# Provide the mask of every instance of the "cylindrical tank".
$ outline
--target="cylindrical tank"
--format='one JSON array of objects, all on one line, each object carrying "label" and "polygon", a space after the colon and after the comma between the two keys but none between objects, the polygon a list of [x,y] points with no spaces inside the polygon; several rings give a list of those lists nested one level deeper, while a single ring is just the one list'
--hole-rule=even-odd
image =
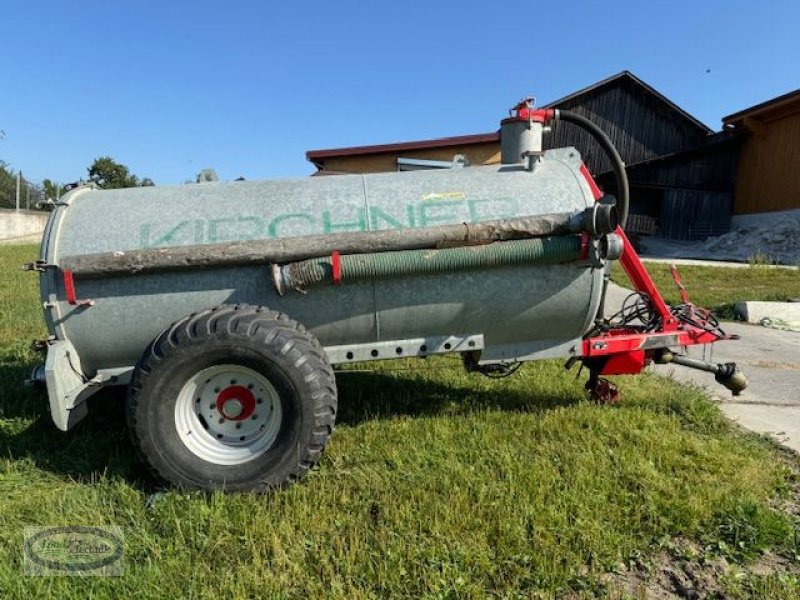
[{"label": "cylindrical tank", "polygon": [[[325,347],[446,335],[484,335],[485,352],[503,360],[545,351],[581,337],[589,329],[600,301],[603,271],[586,261],[546,266],[513,266],[445,274],[357,282],[347,285],[314,288],[305,294],[278,295],[265,262],[264,267],[233,267],[75,281],[77,297],[94,301],[90,307],[67,303],[65,283],[58,268],[45,269],[42,275],[42,297],[51,334],[74,345],[84,374],[90,378],[97,370],[134,365],[149,342],[168,325],[194,311],[225,303],[264,305],[285,313],[307,327]],[[580,171],[581,160],[574,148],[547,151],[534,165],[502,165],[397,173],[319,177],[291,180],[195,184],[108,190],[81,187],[64,196],[55,210],[44,235],[41,260],[56,268],[64,257],[97,253],[343,232],[425,227],[453,223],[473,223],[516,216],[579,211],[594,204],[592,193]]]}]

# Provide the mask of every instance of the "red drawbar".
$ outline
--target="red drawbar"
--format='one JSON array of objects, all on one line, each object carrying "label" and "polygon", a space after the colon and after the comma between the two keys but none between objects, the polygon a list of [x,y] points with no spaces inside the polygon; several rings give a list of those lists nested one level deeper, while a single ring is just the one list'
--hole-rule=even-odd
[{"label": "red drawbar", "polygon": [[341,266],[340,253],[337,251],[333,251],[331,255],[332,281],[334,285],[340,285],[342,276],[341,270]]},{"label": "red drawbar", "polygon": [[[716,332],[700,327],[680,322],[673,315],[623,230],[619,226],[615,232],[623,241],[623,252],[619,261],[636,291],[646,294],[649,298],[653,309],[661,318],[661,328],[657,331],[643,332],[627,328],[614,329],[583,340],[582,357],[603,360],[601,374],[631,374],[640,372],[655,351],[662,348],[712,343],[729,337],[722,337]],[[596,201],[604,195],[593,179],[586,166],[582,165],[580,171],[590,188]],[[685,290],[681,290],[683,302],[688,303]],[[678,287],[683,287],[678,276],[674,273]]]},{"label": "red drawbar", "polygon": [[641,372],[645,365],[645,351],[641,350],[615,354],[609,357],[600,371],[600,375],[614,375],[637,374]]},{"label": "red drawbar", "polygon": [[[623,253],[619,260],[635,289],[646,294],[651,300],[655,310],[663,320],[663,330],[674,330],[677,324],[669,309],[624,232],[619,226],[615,232],[623,241]],[[595,200],[599,200],[603,195],[587,168],[585,164],[581,166],[580,171],[592,191]]]},{"label": "red drawbar", "polygon": [[585,164],[582,164],[580,170],[581,173],[587,182],[591,190],[595,200],[599,200],[604,195],[594,180]]}]

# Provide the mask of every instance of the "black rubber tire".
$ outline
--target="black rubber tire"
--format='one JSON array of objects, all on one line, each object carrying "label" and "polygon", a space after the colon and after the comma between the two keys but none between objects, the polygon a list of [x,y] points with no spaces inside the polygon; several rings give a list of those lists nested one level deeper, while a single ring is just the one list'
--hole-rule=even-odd
[{"label": "black rubber tire", "polygon": [[[149,346],[136,366],[129,389],[127,408],[128,426],[133,442],[155,475],[182,489],[241,491],[249,490],[264,491],[297,482],[317,463],[334,428],[337,405],[335,378],[322,346],[304,327],[281,313],[262,307],[246,305],[223,305],[185,317],[163,331]],[[283,420],[276,440],[266,453],[250,461],[234,466],[216,464],[205,460],[190,451],[180,438],[175,425],[175,406],[180,390],[189,379],[202,369],[225,363],[247,366],[265,376],[279,393],[283,412]]]}]

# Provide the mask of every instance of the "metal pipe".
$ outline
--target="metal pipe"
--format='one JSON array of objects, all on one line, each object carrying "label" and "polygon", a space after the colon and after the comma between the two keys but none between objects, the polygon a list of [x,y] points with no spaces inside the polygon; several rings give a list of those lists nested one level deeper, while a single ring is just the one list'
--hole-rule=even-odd
[{"label": "metal pipe", "polygon": [[670,362],[691,368],[716,374],[719,369],[719,365],[697,359],[691,358],[685,355],[673,354]]},{"label": "metal pipe", "polygon": [[270,240],[239,241],[221,244],[178,246],[121,252],[113,252],[66,256],[59,263],[61,269],[71,271],[75,279],[91,279],[147,273],[165,272],[214,267],[263,265],[268,262],[282,264],[328,255],[335,251],[344,254],[360,254],[393,251],[443,248],[536,237],[587,232],[600,236],[616,228],[618,222],[616,208],[612,205],[596,204],[586,210],[572,213],[558,213],[473,223],[464,223],[417,229],[401,229],[290,237]]},{"label": "metal pipe", "polygon": [[746,377],[737,366],[735,362],[721,363],[712,363],[697,359],[691,358],[685,355],[673,353],[668,350],[664,350],[655,357],[657,364],[663,364],[672,363],[707,372],[713,373],[716,381],[728,389],[731,390],[734,396],[738,396],[748,385],[748,381]]}]

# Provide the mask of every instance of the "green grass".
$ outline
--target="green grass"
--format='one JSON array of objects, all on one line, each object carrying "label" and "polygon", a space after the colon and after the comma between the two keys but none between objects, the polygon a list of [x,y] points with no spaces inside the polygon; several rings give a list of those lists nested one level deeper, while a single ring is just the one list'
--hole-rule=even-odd
[{"label": "green grass", "polygon": [[[93,398],[89,417],[68,435],[53,429],[44,398],[20,386],[36,357],[27,349],[29,339],[43,335],[35,275],[14,270],[36,253],[32,247],[0,247],[0,598],[179,598],[331,597],[348,598],[411,597],[415,598],[603,596],[614,591],[603,577],[672,547],[676,540],[691,540],[714,556],[723,555],[741,564],[744,576],[723,582],[735,597],[790,598],[800,594],[798,574],[757,576],[747,572],[747,561],[767,551],[795,557],[794,519],[776,507],[794,498],[796,472],[791,462],[766,441],[734,431],[701,392],[651,375],[621,379],[625,401],[618,407],[599,407],[585,402],[581,382],[553,361],[527,365],[513,378],[497,381],[463,373],[453,358],[385,363],[377,372],[339,374],[340,408],[337,430],[320,465],[304,482],[280,493],[259,496],[185,493],[158,488],[134,457],[124,428],[121,393],[107,392]],[[125,530],[126,575],[115,578],[22,577],[22,532],[25,525],[52,526],[117,524]]]},{"label": "green grass", "polygon": [[[692,302],[699,306],[712,309],[718,317],[729,320],[734,318],[734,304],[738,301],[785,301],[792,298],[800,298],[800,273],[797,269],[773,268],[766,265],[754,264],[746,268],[738,268],[686,265],[678,265],[679,274]],[[668,303],[680,303],[681,299],[668,264],[646,262],[645,265],[656,285]],[[612,281],[625,287],[632,287],[620,265],[615,264],[612,270]]]}]

